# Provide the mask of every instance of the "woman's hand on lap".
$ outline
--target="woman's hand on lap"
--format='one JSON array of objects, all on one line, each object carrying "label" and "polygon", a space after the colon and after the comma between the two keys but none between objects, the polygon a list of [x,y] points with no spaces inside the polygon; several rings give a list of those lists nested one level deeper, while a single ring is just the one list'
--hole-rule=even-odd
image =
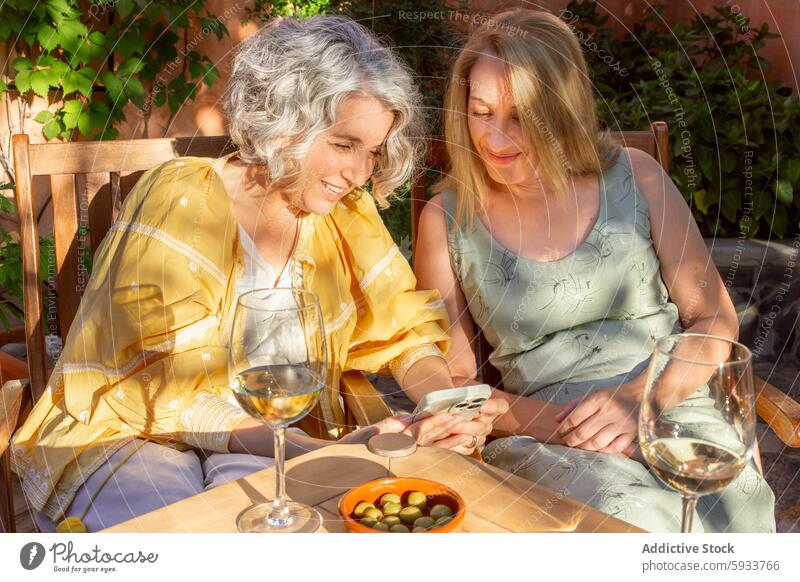
[{"label": "woman's hand on lap", "polygon": [[638,417],[641,393],[641,388],[638,384],[625,384],[614,388],[595,391],[583,398],[569,403],[556,419],[560,423],[557,433],[558,438],[564,445],[591,451],[630,456],[637,449]]}]

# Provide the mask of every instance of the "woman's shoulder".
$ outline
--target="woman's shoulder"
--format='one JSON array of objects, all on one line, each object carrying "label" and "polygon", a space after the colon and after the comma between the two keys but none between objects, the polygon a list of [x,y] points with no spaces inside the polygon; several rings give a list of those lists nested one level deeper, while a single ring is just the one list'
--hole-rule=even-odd
[{"label": "woman's shoulder", "polygon": [[638,191],[642,194],[648,204],[653,204],[663,197],[665,181],[670,179],[659,162],[645,151],[635,148],[625,147],[620,150],[620,161],[626,165]]},{"label": "woman's shoulder", "polygon": [[177,221],[181,223],[187,220],[226,220],[231,213],[230,205],[221,176],[216,172],[213,159],[196,157],[179,157],[161,163],[144,173],[126,198],[123,214],[139,222],[157,222],[161,224]]}]

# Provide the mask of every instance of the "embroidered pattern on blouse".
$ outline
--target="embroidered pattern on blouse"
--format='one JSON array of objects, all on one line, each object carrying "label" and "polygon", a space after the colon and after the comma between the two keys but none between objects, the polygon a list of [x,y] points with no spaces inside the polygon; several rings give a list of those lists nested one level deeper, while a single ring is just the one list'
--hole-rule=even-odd
[{"label": "embroidered pattern on blouse", "polygon": [[226,286],[226,278],[224,274],[213,262],[190,246],[167,233],[161,230],[141,223],[124,221],[117,221],[112,225],[111,231],[132,232],[145,235],[160,241],[174,250],[182,254],[203,268],[223,286]]},{"label": "embroidered pattern on blouse", "polygon": [[362,278],[359,283],[360,288],[363,289],[372,283],[380,274],[383,271],[388,267],[396,255],[403,256],[397,245],[393,245],[392,247],[383,258],[378,261]]},{"label": "embroidered pattern on blouse", "polygon": [[67,362],[63,363],[63,374],[75,374],[93,371],[101,373],[110,378],[117,378],[129,375],[149,356],[156,354],[167,353],[178,347],[186,344],[198,338],[200,334],[218,325],[218,316],[209,316],[176,333],[173,338],[163,341],[150,349],[139,353],[127,364],[121,368],[110,368],[99,362],[89,362],[73,363]]},{"label": "embroidered pattern on blouse", "polygon": [[191,405],[184,409],[178,417],[178,429],[184,442],[192,446],[206,450],[228,452],[228,444],[231,432],[239,422],[249,415],[238,407],[210,392],[202,391],[196,394]]}]

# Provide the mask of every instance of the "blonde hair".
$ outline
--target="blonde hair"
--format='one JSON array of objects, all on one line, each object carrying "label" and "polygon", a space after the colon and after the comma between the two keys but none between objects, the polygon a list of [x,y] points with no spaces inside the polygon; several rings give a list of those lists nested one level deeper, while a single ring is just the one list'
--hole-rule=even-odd
[{"label": "blonde hair", "polygon": [[513,100],[517,108],[524,138],[539,159],[537,169],[547,185],[559,195],[566,193],[571,176],[601,173],[612,165],[620,148],[607,132],[600,132],[594,100],[585,60],[577,38],[565,23],[547,12],[516,9],[493,17],[471,35],[454,63],[444,101],[445,140],[450,163],[449,173],[434,187],[437,192],[452,188],[459,196],[455,223],[472,225],[476,213],[485,206],[488,188],[486,170],[472,143],[468,126],[469,75],[477,60],[483,56],[498,58],[504,63]]}]

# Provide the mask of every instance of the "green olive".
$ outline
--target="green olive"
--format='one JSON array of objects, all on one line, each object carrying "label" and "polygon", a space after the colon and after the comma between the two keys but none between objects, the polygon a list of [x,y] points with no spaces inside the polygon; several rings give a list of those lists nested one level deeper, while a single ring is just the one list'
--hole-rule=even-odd
[{"label": "green olive", "polygon": [[392,516],[385,516],[382,522],[390,526],[398,524],[401,524],[401,521],[399,517],[395,515],[390,515]]},{"label": "green olive", "polygon": [[399,503],[397,503],[390,501],[383,505],[383,512],[385,516],[391,516],[398,515],[402,509],[402,505]]},{"label": "green olive", "polygon": [[407,503],[408,505],[417,507],[422,510],[426,509],[427,502],[427,498],[425,494],[419,491],[413,491],[408,494],[407,499]]},{"label": "green olive", "polygon": [[358,518],[363,517],[365,511],[369,508],[373,508],[374,506],[373,504],[366,501],[362,501],[357,504],[353,512],[353,515]]},{"label": "green olive", "polygon": [[442,526],[448,523],[452,520],[452,516],[444,516],[446,517],[441,517],[437,519],[435,523],[434,528],[437,528]]},{"label": "green olive", "polygon": [[367,527],[374,527],[378,522],[378,520],[372,517],[365,517],[361,519],[359,523]]},{"label": "green olive", "polygon": [[431,517],[427,516],[423,516],[415,520],[413,524],[415,528],[422,527],[420,528],[429,529],[433,527],[436,521]]},{"label": "green olive", "polygon": [[398,516],[403,523],[409,524],[413,524],[415,520],[423,516],[422,511],[417,507],[409,506],[404,508],[399,512]]},{"label": "green olive", "polygon": [[428,531],[426,528],[422,527],[415,527],[412,529],[412,533],[424,533]]},{"label": "green olive", "polygon": [[387,523],[383,522],[378,522],[371,527],[376,530],[385,532],[389,532],[390,527]]},{"label": "green olive", "polygon": [[383,520],[383,512],[379,509],[374,507],[367,508],[364,512],[364,517],[369,517],[373,518],[377,521]]},{"label": "green olive", "polygon": [[385,493],[380,499],[379,504],[382,508],[386,503],[392,503],[401,504],[401,499],[399,495],[392,493]]},{"label": "green olive", "polygon": [[453,513],[452,509],[448,506],[443,504],[437,504],[432,507],[429,516],[437,520],[442,517],[450,517]]},{"label": "green olive", "polygon": [[401,524],[396,524],[392,526],[391,526],[389,531],[393,533],[410,533],[410,530],[405,525]]}]

